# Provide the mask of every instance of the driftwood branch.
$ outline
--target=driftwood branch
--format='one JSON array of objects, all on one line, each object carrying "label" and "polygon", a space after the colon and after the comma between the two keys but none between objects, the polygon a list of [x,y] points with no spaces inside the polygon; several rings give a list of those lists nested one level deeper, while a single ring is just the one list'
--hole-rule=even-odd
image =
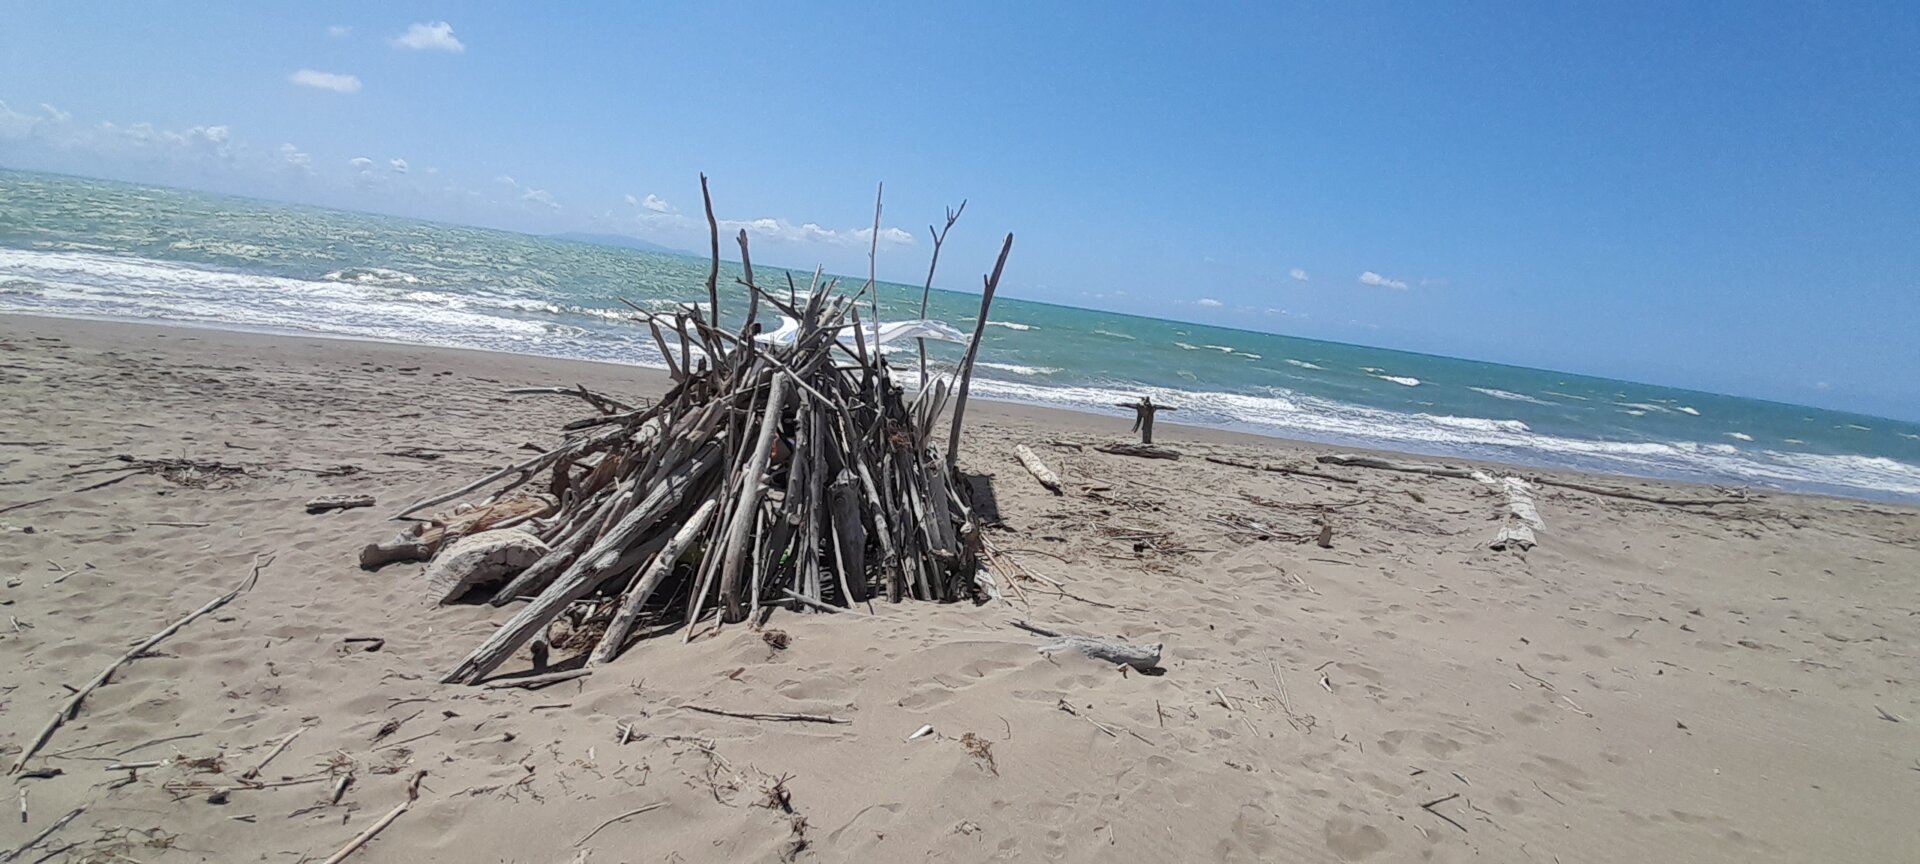
[{"label": "driftwood branch", "polygon": [[389,811],[378,820],[353,838],[341,849],[325,860],[324,864],[339,864],[389,826],[408,810],[418,798],[420,782],[427,772],[419,771],[412,777],[407,790],[407,799]]},{"label": "driftwood branch", "polygon": [[1050,654],[1066,651],[1077,651],[1093,659],[1118,665],[1126,665],[1143,672],[1153,671],[1159,667],[1163,648],[1162,643],[1142,646],[1118,640],[1103,640],[1061,633],[1032,625],[1024,621],[1014,621],[1013,626],[1026,631],[1056,640],[1038,647],[1039,653]]},{"label": "driftwood branch", "polygon": [[989,317],[992,302],[1015,236],[1010,232],[1006,237],[991,274],[985,277],[981,305],[973,335],[959,370],[959,381],[946,457],[946,464],[949,475],[956,472],[962,426],[974,365]]},{"label": "driftwood branch", "polygon": [[767,712],[737,712],[692,705],[680,705],[684,709],[711,715],[759,721],[790,722],[804,722],[843,725],[852,723],[851,719],[837,718],[827,715]]},{"label": "driftwood branch", "polygon": [[95,690],[107,683],[113,673],[123,665],[144,654],[191,622],[225,605],[255,585],[261,572],[273,559],[269,557],[263,560],[256,558],[249,573],[235,588],[211,601],[144,640],[112,661],[89,681],[73,693],[60,707],[52,719],[27,744],[7,773],[18,773],[30,758],[42,748],[60,726],[75,717],[83,701]]},{"label": "driftwood branch", "polygon": [[1050,469],[1029,446],[1021,444],[1015,446],[1015,453],[1023,467],[1045,488],[1056,496],[1063,495],[1060,478]]},{"label": "driftwood branch", "polygon": [[[930,293],[941,249],[947,234],[964,211],[967,202],[964,198],[959,207],[947,209],[945,225],[937,231],[930,225],[929,230],[932,240],[932,250],[929,267],[919,311],[919,317],[924,320],[928,314]],[[929,381],[925,340],[916,338],[918,351],[920,380],[925,383]]]}]

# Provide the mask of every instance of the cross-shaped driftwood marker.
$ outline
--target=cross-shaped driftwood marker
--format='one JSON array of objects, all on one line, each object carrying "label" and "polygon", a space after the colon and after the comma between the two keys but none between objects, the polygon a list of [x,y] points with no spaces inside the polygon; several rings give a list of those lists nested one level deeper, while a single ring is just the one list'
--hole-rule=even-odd
[{"label": "cross-shaped driftwood marker", "polygon": [[1117,407],[1128,408],[1136,411],[1136,420],[1132,430],[1141,432],[1142,444],[1152,444],[1154,416],[1157,411],[1175,411],[1174,407],[1154,404],[1149,396],[1142,396],[1137,403],[1116,403]]}]

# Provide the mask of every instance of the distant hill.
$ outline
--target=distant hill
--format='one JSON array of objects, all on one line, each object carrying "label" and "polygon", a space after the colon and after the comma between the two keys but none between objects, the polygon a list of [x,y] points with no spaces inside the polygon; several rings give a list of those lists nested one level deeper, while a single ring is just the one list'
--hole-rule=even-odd
[{"label": "distant hill", "polygon": [[668,247],[638,238],[624,235],[576,232],[549,235],[553,238],[581,243],[651,252],[679,255],[695,255],[690,251]]}]

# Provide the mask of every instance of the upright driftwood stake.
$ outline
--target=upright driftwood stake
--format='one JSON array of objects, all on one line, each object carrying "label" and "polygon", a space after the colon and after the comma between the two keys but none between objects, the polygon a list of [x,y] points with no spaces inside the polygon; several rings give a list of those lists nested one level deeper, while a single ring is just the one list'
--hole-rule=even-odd
[{"label": "upright driftwood stake", "polygon": [[980,311],[976,323],[976,327],[959,371],[960,378],[946,457],[946,467],[950,474],[956,472],[961,432],[973,367],[988,320],[992,301],[1014,238],[1011,232],[1006,237],[992,272],[985,280]]},{"label": "upright driftwood stake", "polygon": [[787,380],[786,376],[774,375],[754,451],[746,467],[740,496],[732,517],[729,534],[723,553],[720,588],[726,623],[737,622],[745,617],[746,611],[741,602],[741,570],[754,515],[766,487],[765,474],[785,403]]},{"label": "upright driftwood stake", "polygon": [[719,255],[719,235],[717,222],[714,213],[706,175],[702,173],[700,177],[705,215],[710,228],[711,258],[710,269],[706,284],[709,296],[709,315],[712,329],[719,330],[718,275],[720,262]]},{"label": "upright driftwood stake", "polygon": [[[964,211],[968,200],[964,199],[957,208],[948,208],[944,226],[937,231],[929,224],[929,230],[932,240],[932,250],[928,273],[919,310],[919,318],[925,319],[928,313],[930,293],[941,249],[947,234]],[[916,338],[918,351],[920,382],[924,387],[928,382],[928,373],[925,339]]]}]

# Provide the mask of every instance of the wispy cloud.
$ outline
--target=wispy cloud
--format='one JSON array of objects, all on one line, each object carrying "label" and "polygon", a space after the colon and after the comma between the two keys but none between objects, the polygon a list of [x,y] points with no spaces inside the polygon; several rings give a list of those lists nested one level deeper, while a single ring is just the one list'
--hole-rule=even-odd
[{"label": "wispy cloud", "polygon": [[535,189],[529,189],[520,197],[523,201],[541,205],[554,210],[562,209],[560,204],[547,190]]},{"label": "wispy cloud", "polygon": [[352,30],[351,26],[341,25],[331,25],[326,28],[327,35],[334,38],[343,38],[351,34]]},{"label": "wispy cloud", "polygon": [[394,158],[389,161],[389,167],[394,173],[401,174],[406,174],[409,170],[409,164],[404,158]]},{"label": "wispy cloud", "polygon": [[348,94],[360,92],[362,85],[361,81],[356,75],[325,72],[308,69],[301,69],[291,75],[289,79],[294,85]]},{"label": "wispy cloud", "polygon": [[1201,298],[1193,302],[1196,305],[1205,308],[1218,308],[1224,305],[1222,302],[1216,299],[1210,298]]},{"label": "wispy cloud", "polygon": [[287,165],[304,170],[311,170],[312,162],[311,155],[302,151],[295,145],[291,143],[283,143],[279,149],[282,159]]},{"label": "wispy cloud", "polygon": [[1366,285],[1389,288],[1396,290],[1407,290],[1409,286],[1408,282],[1389,278],[1373,271],[1365,271],[1358,278],[1359,282]]},{"label": "wispy cloud", "polygon": [[425,51],[443,51],[453,53],[461,53],[465,51],[465,45],[454,36],[453,29],[449,22],[415,23],[402,35],[392,40],[395,46],[412,50]]},{"label": "wispy cloud", "polygon": [[[663,199],[654,194],[649,194],[638,204],[646,209],[658,213],[674,213],[678,210]],[[630,201],[633,196],[629,196]]]},{"label": "wispy cloud", "polygon": [[373,160],[366,157],[356,157],[348,160],[348,165],[358,171],[366,171],[372,166]]},{"label": "wispy cloud", "polygon": [[1307,282],[1310,278],[1308,273],[1303,268],[1292,268],[1289,273],[1290,278],[1296,281],[1303,282]]}]

